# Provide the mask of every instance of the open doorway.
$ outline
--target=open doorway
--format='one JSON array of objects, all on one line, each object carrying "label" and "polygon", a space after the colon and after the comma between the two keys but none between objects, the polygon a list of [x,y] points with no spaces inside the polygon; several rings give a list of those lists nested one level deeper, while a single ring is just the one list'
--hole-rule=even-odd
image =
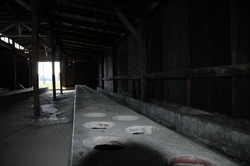
[{"label": "open doorway", "polygon": [[[52,62],[39,62],[38,65],[39,81],[39,88],[46,87],[48,87],[50,91],[51,90],[53,89],[52,78]],[[56,89],[60,89],[60,62],[55,62],[55,75],[56,85]]]}]

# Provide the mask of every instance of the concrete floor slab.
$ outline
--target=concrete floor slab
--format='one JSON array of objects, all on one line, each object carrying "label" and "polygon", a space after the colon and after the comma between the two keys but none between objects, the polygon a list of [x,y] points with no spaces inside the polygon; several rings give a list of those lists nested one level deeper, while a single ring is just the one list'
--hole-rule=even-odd
[{"label": "concrete floor slab", "polygon": [[[26,166],[68,166],[68,160],[70,143],[72,131],[72,125],[71,120],[63,124],[62,123],[46,124],[38,126],[26,125],[29,123],[38,119],[33,116],[33,100],[34,99],[30,98],[26,100],[19,103],[14,103],[7,112],[1,112],[0,119],[0,125],[1,129],[0,134],[0,166],[20,166],[18,165]],[[65,118],[72,119],[73,100],[74,96],[74,91],[69,91],[62,94],[57,94],[57,100],[53,102],[52,92],[47,92],[40,95],[40,102],[44,105],[43,109],[49,108],[53,105],[51,114],[43,114],[43,118],[47,118],[52,115],[59,118]]]}]

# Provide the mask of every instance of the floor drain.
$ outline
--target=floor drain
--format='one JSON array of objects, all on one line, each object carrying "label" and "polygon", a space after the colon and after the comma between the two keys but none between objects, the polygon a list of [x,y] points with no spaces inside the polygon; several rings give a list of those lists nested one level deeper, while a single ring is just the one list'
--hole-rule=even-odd
[{"label": "floor drain", "polygon": [[114,136],[101,136],[99,137],[88,138],[84,140],[83,141],[83,145],[86,147],[91,148],[97,150],[105,151],[109,151],[122,150],[128,148],[132,144],[125,138]]},{"label": "floor drain", "polygon": [[216,166],[216,164],[214,164],[205,160],[197,158],[198,157],[190,156],[180,156],[182,157],[177,157],[170,160],[168,165],[171,166]]},{"label": "floor drain", "polygon": [[115,126],[114,123],[110,122],[102,121],[92,121],[94,122],[89,122],[84,124],[83,126],[86,128],[95,129],[107,129],[111,128]]},{"label": "floor drain", "polygon": [[85,113],[87,114],[82,114],[82,116],[87,117],[103,117],[107,115],[104,113]]},{"label": "floor drain", "polygon": [[158,127],[152,126],[132,126],[127,128],[124,130],[128,133],[136,135],[152,135],[150,134],[158,133],[159,129]]},{"label": "floor drain", "polygon": [[113,119],[121,121],[129,121],[138,120],[139,118],[139,116],[124,115],[123,115],[119,116],[114,116]]}]

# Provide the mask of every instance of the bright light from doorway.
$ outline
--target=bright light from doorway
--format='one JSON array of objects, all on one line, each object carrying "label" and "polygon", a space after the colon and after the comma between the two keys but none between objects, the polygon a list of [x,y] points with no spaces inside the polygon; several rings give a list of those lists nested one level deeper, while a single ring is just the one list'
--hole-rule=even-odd
[{"label": "bright light from doorway", "polygon": [[[48,87],[50,90],[53,89],[52,78],[52,62],[40,62],[38,63],[39,81],[39,88],[46,87]],[[56,85],[56,89],[60,89],[60,62],[55,62],[55,75]]]}]

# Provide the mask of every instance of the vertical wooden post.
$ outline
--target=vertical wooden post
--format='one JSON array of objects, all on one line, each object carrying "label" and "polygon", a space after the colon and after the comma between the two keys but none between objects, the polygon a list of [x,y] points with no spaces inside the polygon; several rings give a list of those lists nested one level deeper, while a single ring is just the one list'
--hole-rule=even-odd
[{"label": "vertical wooden post", "polygon": [[[237,30],[236,13],[236,1],[234,0],[230,0],[230,14],[231,38],[231,64],[233,65],[237,64]],[[237,115],[237,78],[238,77],[234,76],[232,78],[232,113],[233,115]]]},{"label": "vertical wooden post", "polygon": [[14,75],[15,79],[15,87],[14,87],[16,91],[17,87],[17,55],[18,54],[14,53],[14,68],[15,72],[14,70],[15,75],[14,73],[15,77]]},{"label": "vertical wooden post", "polygon": [[63,64],[62,53],[60,53],[60,93],[62,94],[63,93],[62,84],[62,69],[63,71],[62,66],[63,65],[62,62]]},{"label": "vertical wooden post", "polygon": [[40,106],[39,93],[39,89],[38,72],[38,34],[38,27],[39,25],[38,20],[38,15],[37,10],[38,12],[37,4],[37,0],[31,0],[30,2],[31,8],[31,12],[32,30],[32,80],[33,88],[34,106],[34,115],[36,116],[40,116]]},{"label": "vertical wooden post", "polygon": [[187,105],[190,106],[191,100],[191,78],[187,78]]},{"label": "vertical wooden post", "polygon": [[[31,58],[28,58],[27,57],[27,61],[29,69],[29,87],[32,87],[33,83],[32,82],[32,62]],[[29,52],[29,57],[30,57],[30,53]]]},{"label": "vertical wooden post", "polygon": [[141,86],[142,100],[143,102],[147,101],[148,95],[148,80],[144,78],[144,77],[147,72],[147,54],[146,43],[145,45],[146,41],[146,34],[144,22],[142,22],[141,25],[141,33],[143,37],[143,38],[140,43],[142,44],[140,44],[141,50]]},{"label": "vertical wooden post", "polygon": [[12,52],[13,56],[12,54],[14,61],[14,88],[16,91],[17,87],[17,69],[16,64],[17,66],[16,57],[17,56],[16,53],[15,42],[13,39],[13,43],[12,47],[13,51]]},{"label": "vertical wooden post", "polygon": [[65,74],[66,66],[65,68],[66,64],[66,57],[67,56],[63,55],[63,59],[62,70],[62,82],[63,82],[62,86],[66,86],[66,80],[65,82],[66,79]]},{"label": "vertical wooden post", "polygon": [[115,63],[116,65],[115,61],[115,57],[113,53],[113,58],[112,59],[113,67],[112,65],[113,69],[113,77],[112,75],[113,81],[112,79],[113,83],[113,92],[117,92],[116,87],[116,79],[115,81],[114,77],[116,74],[115,70],[116,72],[115,67]]},{"label": "vertical wooden post", "polygon": [[104,77],[104,59],[102,56],[101,61],[101,79],[102,89],[104,89],[104,79],[103,81]]},{"label": "vertical wooden post", "polygon": [[141,89],[142,97],[142,101],[147,101],[147,81],[144,77],[145,73],[146,75],[147,69],[147,61],[146,52],[146,48],[142,43],[141,45]]},{"label": "vertical wooden post", "polygon": [[135,97],[136,99],[136,91],[135,80],[132,80],[132,84],[133,88],[132,89],[133,93],[132,91],[133,95],[132,93],[134,99]]},{"label": "vertical wooden post", "polygon": [[51,53],[52,55],[51,54],[52,68],[52,78],[53,92],[53,100],[56,100],[56,90],[55,75],[55,60],[56,46],[55,38],[52,36],[52,46],[51,50],[52,49]]}]

